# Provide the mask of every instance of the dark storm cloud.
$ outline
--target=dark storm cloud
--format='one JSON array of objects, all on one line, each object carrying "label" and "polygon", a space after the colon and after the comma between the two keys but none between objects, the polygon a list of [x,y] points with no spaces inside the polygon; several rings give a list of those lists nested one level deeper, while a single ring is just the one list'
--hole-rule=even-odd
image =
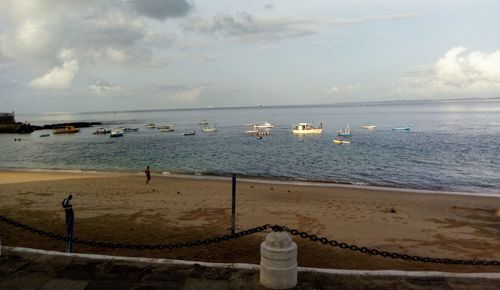
[{"label": "dark storm cloud", "polygon": [[189,3],[185,0],[133,0],[133,5],[138,13],[145,16],[159,20],[164,20],[167,18],[181,17],[187,15],[192,8],[192,4]]}]

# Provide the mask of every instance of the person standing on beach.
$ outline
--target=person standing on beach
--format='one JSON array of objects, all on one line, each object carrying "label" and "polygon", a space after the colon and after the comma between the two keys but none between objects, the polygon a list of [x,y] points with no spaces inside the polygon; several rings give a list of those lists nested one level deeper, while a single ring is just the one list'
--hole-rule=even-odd
[{"label": "person standing on beach", "polygon": [[66,217],[67,234],[67,238],[66,249],[68,253],[71,253],[72,243],[73,228],[74,220],[74,213],[72,207],[72,194],[69,194],[69,196],[63,200],[62,205],[65,211]]},{"label": "person standing on beach", "polygon": [[148,184],[151,179],[150,170],[149,166],[147,166],[146,170],[145,168],[146,179],[147,177],[146,184]]}]

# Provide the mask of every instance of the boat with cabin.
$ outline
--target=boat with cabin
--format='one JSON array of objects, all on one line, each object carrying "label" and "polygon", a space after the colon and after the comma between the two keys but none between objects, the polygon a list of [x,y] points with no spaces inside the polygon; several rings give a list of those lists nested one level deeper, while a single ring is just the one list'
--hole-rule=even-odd
[{"label": "boat with cabin", "polygon": [[255,128],[271,129],[275,126],[274,125],[266,121],[262,123],[258,123],[254,124]]},{"label": "boat with cabin", "polygon": [[211,123],[213,124],[203,127],[202,126],[202,131],[205,132],[217,132],[217,128],[215,123]]},{"label": "boat with cabin", "polygon": [[77,128],[73,126],[64,126],[66,127],[58,128],[53,129],[53,134],[71,134],[80,132],[80,129]]},{"label": "boat with cabin", "polygon": [[294,124],[292,130],[293,134],[321,134],[323,130],[322,125],[322,123],[320,123],[320,127],[315,127],[314,124],[310,123],[306,123],[304,122],[302,123]]},{"label": "boat with cabin", "polygon": [[174,130],[174,125],[172,124],[165,124],[167,125],[162,125],[157,127],[157,129],[161,132],[173,132]]}]

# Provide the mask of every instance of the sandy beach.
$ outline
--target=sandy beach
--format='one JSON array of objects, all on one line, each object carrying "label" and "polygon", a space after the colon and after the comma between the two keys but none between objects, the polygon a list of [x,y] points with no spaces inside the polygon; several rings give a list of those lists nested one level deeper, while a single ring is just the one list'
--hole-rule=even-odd
[{"label": "sandy beach", "polygon": [[[283,225],[335,240],[397,253],[453,258],[500,259],[500,197],[433,193],[393,189],[311,184],[288,184],[284,182],[239,180],[237,184],[237,229],[241,230],[269,223]],[[120,173],[94,173],[14,171],[1,171],[0,176],[0,215],[53,232],[64,233],[64,212],[60,203],[70,192],[74,195],[75,225],[75,237],[102,241],[151,244],[200,239],[229,233],[231,208],[231,181],[227,178],[182,177],[153,175],[151,184],[146,185],[144,174]],[[330,247],[293,237],[299,246],[299,266],[360,269],[391,269],[469,271],[500,271],[497,267],[438,265],[402,261],[370,256]],[[157,257],[218,262],[259,262],[259,246],[266,233],[260,233],[245,238],[197,248],[156,251],[140,251],[100,249],[75,245],[74,252],[117,254],[115,255]],[[54,250],[64,250],[63,242],[49,240],[0,223],[2,245],[21,246]]]}]

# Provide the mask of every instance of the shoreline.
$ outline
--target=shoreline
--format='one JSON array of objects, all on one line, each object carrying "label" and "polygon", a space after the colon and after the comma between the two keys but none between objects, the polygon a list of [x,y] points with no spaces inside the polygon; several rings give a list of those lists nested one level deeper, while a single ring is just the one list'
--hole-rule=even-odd
[{"label": "shoreline", "polygon": [[[251,177],[247,176],[237,175],[237,181],[272,185],[305,186],[329,188],[363,189],[373,191],[380,191],[401,192],[415,194],[448,195],[479,197],[487,197],[500,198],[500,192],[474,192],[458,191],[436,190],[413,188],[366,185],[347,183],[320,181],[296,180],[290,180],[275,178]],[[0,173],[68,173],[77,175],[94,174],[98,176],[121,175],[141,176],[145,173],[141,171],[104,171],[92,170],[70,169],[8,169],[0,168]],[[153,172],[152,177],[164,177],[182,179],[188,179],[212,181],[231,181],[232,176],[216,175],[207,175],[194,173],[192,174],[182,174],[166,172]],[[4,183],[0,179],[0,185]]]}]

